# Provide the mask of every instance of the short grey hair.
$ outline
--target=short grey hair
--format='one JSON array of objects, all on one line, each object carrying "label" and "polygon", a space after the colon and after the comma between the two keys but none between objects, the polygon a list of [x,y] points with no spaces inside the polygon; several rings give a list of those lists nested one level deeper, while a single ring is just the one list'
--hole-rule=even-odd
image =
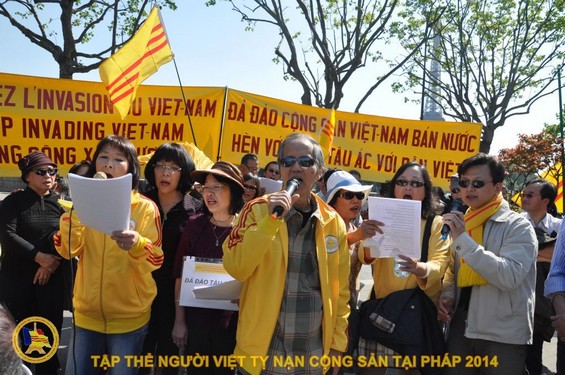
[{"label": "short grey hair", "polygon": [[314,138],[307,134],[295,132],[286,137],[282,142],[279,148],[277,158],[279,165],[281,165],[282,160],[284,153],[285,146],[289,143],[299,140],[305,140],[311,144],[313,148],[313,156],[318,166],[318,170],[321,170],[324,166],[324,156],[320,145]]}]

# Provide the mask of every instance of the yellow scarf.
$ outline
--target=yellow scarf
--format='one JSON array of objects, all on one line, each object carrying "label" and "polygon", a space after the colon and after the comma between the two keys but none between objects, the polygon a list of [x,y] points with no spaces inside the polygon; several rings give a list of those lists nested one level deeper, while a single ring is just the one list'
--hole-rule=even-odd
[{"label": "yellow scarf", "polygon": [[[474,241],[482,245],[483,243],[483,231],[485,222],[501,208],[503,201],[502,194],[499,194],[485,205],[475,210],[470,207],[465,214],[465,224],[468,234],[472,237]],[[457,283],[458,287],[464,287],[476,285],[484,285],[488,284],[487,280],[485,279],[477,273],[461,258],[461,264],[458,273]]]}]

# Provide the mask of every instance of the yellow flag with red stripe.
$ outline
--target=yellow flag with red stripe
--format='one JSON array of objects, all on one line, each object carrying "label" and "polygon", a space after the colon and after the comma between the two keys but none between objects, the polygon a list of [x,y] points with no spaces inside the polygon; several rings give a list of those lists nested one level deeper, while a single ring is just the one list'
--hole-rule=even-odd
[{"label": "yellow flag with red stripe", "polygon": [[172,60],[173,56],[158,7],[154,7],[147,19],[130,41],[117,52],[104,61],[99,68],[100,77],[109,93],[111,101],[123,120],[126,116],[135,97],[138,86],[146,79],[158,70],[160,66]]},{"label": "yellow flag with red stripe", "polygon": [[335,125],[336,123],[335,116],[336,118],[336,113],[334,108],[332,108],[329,118],[326,121],[320,132],[318,141],[320,145],[324,155],[324,159],[327,160],[331,155]]}]

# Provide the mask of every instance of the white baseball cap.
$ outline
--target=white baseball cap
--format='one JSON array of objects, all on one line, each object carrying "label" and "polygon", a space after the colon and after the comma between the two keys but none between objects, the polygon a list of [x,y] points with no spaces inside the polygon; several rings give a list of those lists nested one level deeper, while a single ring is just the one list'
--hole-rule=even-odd
[{"label": "white baseball cap", "polygon": [[369,193],[374,185],[363,185],[358,182],[351,174],[345,171],[335,171],[329,178],[327,182],[327,193],[325,196],[325,200],[327,203],[331,202],[334,197],[336,193],[343,189],[352,192],[365,192],[365,199],[367,199]]}]

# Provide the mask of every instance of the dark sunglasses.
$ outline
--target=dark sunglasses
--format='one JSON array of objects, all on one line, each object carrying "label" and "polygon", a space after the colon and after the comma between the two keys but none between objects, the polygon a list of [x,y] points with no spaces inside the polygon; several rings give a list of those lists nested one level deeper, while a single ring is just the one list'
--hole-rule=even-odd
[{"label": "dark sunglasses", "polygon": [[312,158],[307,156],[303,156],[298,158],[292,157],[288,156],[290,157],[286,157],[282,158],[281,163],[282,167],[288,168],[293,166],[297,161],[301,167],[308,168],[306,167],[311,167],[316,163],[315,159]]},{"label": "dark sunglasses", "polygon": [[461,191],[460,190],[459,188],[453,188],[452,190],[451,188],[451,193],[456,194],[457,194]]},{"label": "dark sunglasses", "polygon": [[483,188],[487,183],[494,182],[492,181],[485,181],[475,180],[471,182],[472,181],[466,180],[460,180],[459,182],[459,186],[462,188],[467,188],[470,186],[473,188],[478,189]]},{"label": "dark sunglasses", "polygon": [[350,200],[354,198],[354,197],[358,199],[359,200],[363,200],[365,197],[365,193],[361,192],[353,192],[345,191],[347,192],[343,192],[339,195],[343,198],[347,200]]},{"label": "dark sunglasses", "polygon": [[252,185],[248,185],[244,184],[243,187],[244,185],[244,189],[248,190],[252,190],[254,191],[258,188],[257,187]]},{"label": "dark sunglasses", "polygon": [[409,181],[401,179],[399,179],[395,181],[395,185],[398,186],[404,187],[408,185],[409,185],[414,188],[418,188],[423,186],[424,184],[424,182],[415,180]]},{"label": "dark sunglasses", "polygon": [[58,169],[57,168],[51,169],[46,169],[43,168],[39,169],[33,170],[34,173],[40,176],[44,176],[47,174],[50,176],[54,176],[58,173]]},{"label": "dark sunglasses", "polygon": [[267,171],[274,174],[278,174],[280,173],[279,170],[275,170],[270,168],[268,168]]}]

